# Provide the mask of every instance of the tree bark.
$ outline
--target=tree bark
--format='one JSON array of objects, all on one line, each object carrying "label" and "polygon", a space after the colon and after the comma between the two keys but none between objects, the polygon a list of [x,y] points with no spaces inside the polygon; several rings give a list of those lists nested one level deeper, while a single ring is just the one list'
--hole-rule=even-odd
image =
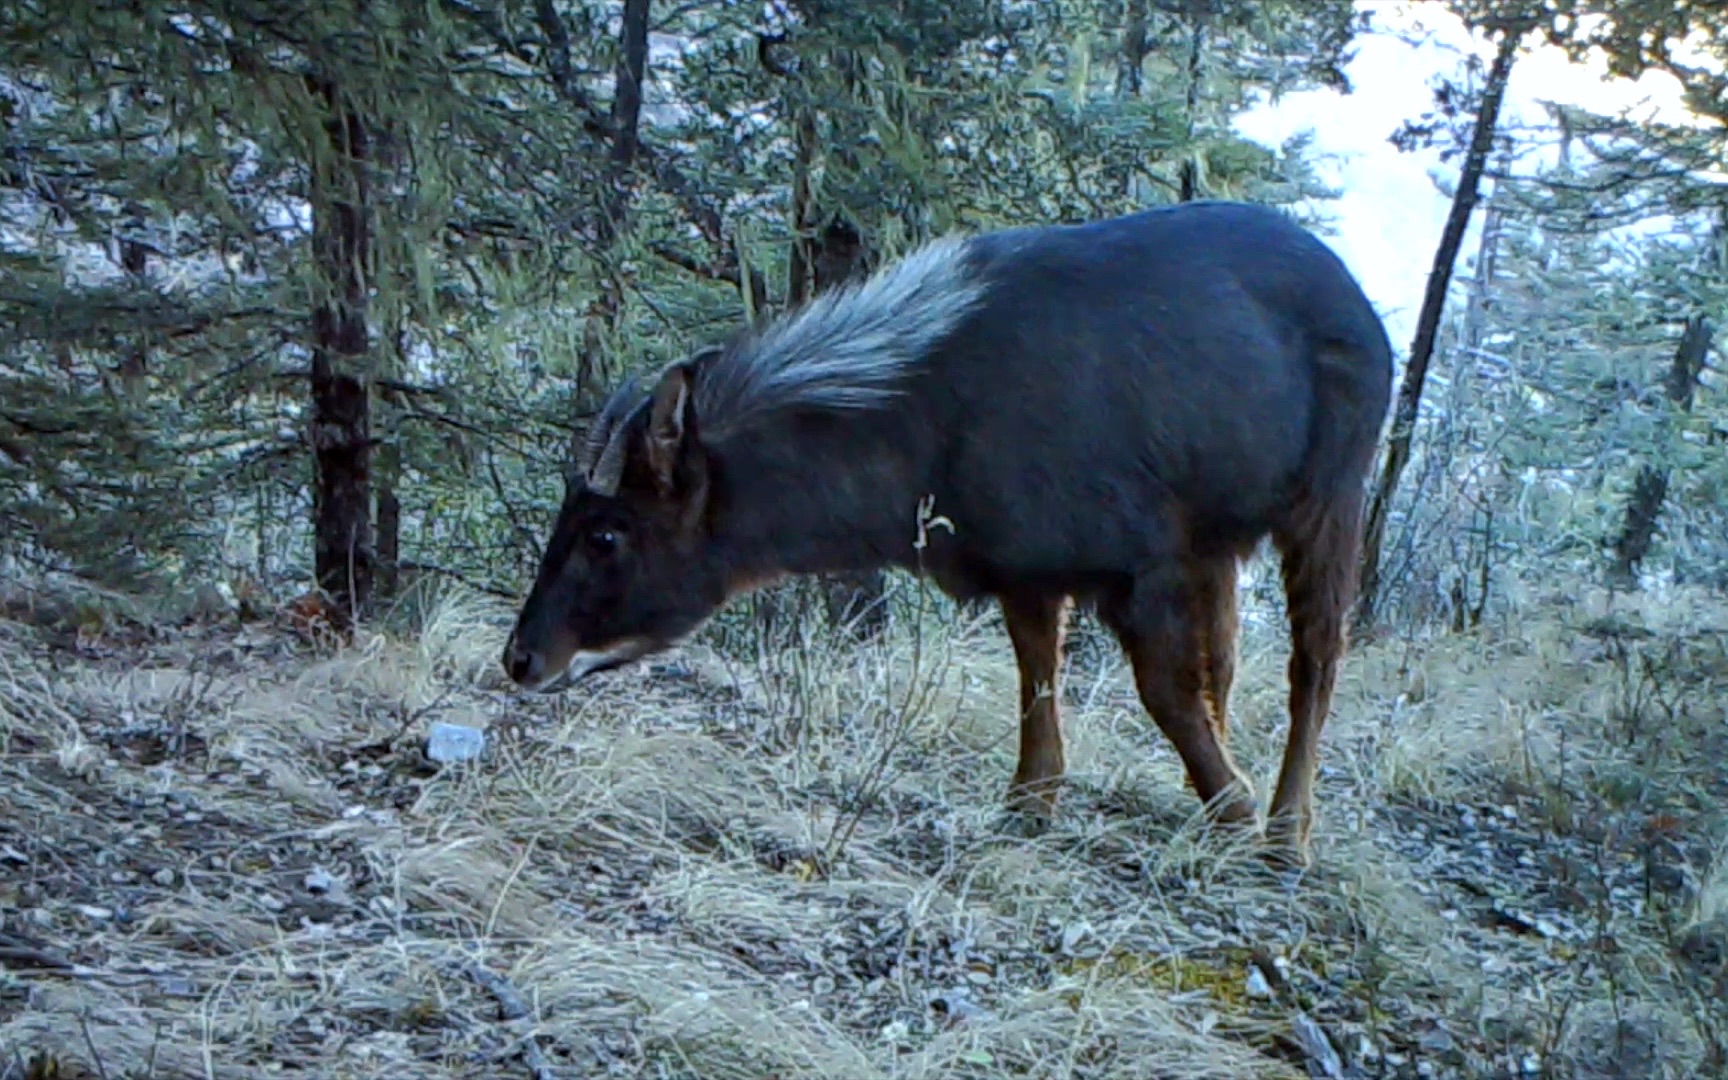
[{"label": "tree bark", "polygon": [[333,604],[338,622],[345,628],[370,609],[375,557],[372,538],[370,396],[366,367],[369,350],[368,313],[369,272],[373,258],[367,168],[370,144],[366,121],[331,77],[310,77],[310,87],[323,104],[328,145],[323,160],[313,162],[311,185],[313,249],[321,289],[312,310],[311,441],[314,458],[314,553],[317,584]]},{"label": "tree bark", "polygon": [[[647,72],[649,0],[625,0],[615,75],[615,90],[607,126],[609,137],[607,181],[599,196],[595,257],[610,251],[628,227],[633,177],[640,150],[640,111]],[[574,411],[580,411],[605,350],[604,340],[618,325],[624,301],[616,281],[610,273],[601,279],[598,295],[588,311],[573,398]],[[547,0],[541,0],[541,25],[551,37],[555,28],[561,34],[562,50],[553,61],[555,80],[568,79],[568,36],[561,18]],[[573,432],[572,452],[582,435]]]},{"label": "tree bark", "polygon": [[637,161],[640,145],[640,115],[647,69],[650,0],[625,0],[622,15],[619,57],[615,72],[615,92],[611,110],[610,181],[602,224],[602,240],[609,244],[624,228],[630,201],[631,176]]},{"label": "tree bark", "polygon": [[1187,85],[1185,97],[1185,110],[1188,146],[1179,171],[1179,201],[1186,203],[1200,197],[1199,150],[1193,145],[1198,128],[1197,122],[1206,30],[1205,5],[1195,4],[1190,11],[1190,36],[1187,63]]},{"label": "tree bark", "polygon": [[1372,625],[1380,586],[1380,559],[1390,508],[1402,472],[1408,462],[1427,372],[1434,350],[1456,259],[1478,196],[1480,182],[1496,132],[1499,112],[1518,46],[1526,30],[1516,27],[1503,32],[1487,79],[1459,182],[1431,269],[1396,404],[1381,474],[1367,511],[1359,580],[1360,584],[1354,621],[1359,631]]},{"label": "tree bark", "polygon": [[1125,97],[1137,97],[1142,93],[1144,60],[1151,50],[1148,29],[1148,0],[1126,0],[1125,19],[1116,85],[1117,95]]},{"label": "tree bark", "polygon": [[[1637,589],[1639,567],[1651,548],[1669,487],[1669,471],[1658,463],[1645,463],[1637,473],[1620,528],[1612,545],[1607,577],[1611,586],[1629,591]],[[1713,335],[1709,323],[1702,313],[1695,313],[1688,319],[1674,355],[1665,383],[1665,391],[1676,417],[1690,411],[1698,381],[1708,355]]]}]

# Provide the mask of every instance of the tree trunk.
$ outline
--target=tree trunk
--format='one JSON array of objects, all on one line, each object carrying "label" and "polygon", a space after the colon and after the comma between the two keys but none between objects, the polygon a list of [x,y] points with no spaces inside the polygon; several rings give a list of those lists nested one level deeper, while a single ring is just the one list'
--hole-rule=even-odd
[{"label": "tree trunk", "polygon": [[368,314],[369,273],[373,256],[367,171],[369,139],[365,120],[332,78],[312,77],[311,88],[325,106],[328,144],[323,160],[313,162],[311,189],[314,252],[320,290],[312,311],[313,342],[310,379],[312,405],[311,440],[315,465],[315,572],[318,586],[334,605],[338,622],[345,628],[370,609],[374,570],[371,522],[371,471],[370,392],[365,370],[369,351]]},{"label": "tree trunk", "polygon": [[[401,581],[401,506],[398,491],[402,473],[401,431],[402,403],[397,395],[384,392],[378,394],[374,403],[374,430],[378,433],[375,476],[376,519],[375,530],[376,567],[374,593],[379,600],[388,602],[400,597]],[[403,332],[399,330],[395,335],[394,359],[397,377],[406,371],[406,347]]]},{"label": "tree trunk", "polygon": [[1523,29],[1508,29],[1503,33],[1489,73],[1459,182],[1431,269],[1396,404],[1382,471],[1368,507],[1360,571],[1360,588],[1354,620],[1359,630],[1371,626],[1380,586],[1380,559],[1390,507],[1402,472],[1408,462],[1427,371],[1433,353],[1456,259],[1477,198],[1481,179],[1496,132],[1498,116]]},{"label": "tree trunk", "polygon": [[[597,260],[609,252],[627,229],[633,175],[640,149],[640,111],[647,72],[649,0],[625,0],[615,75],[615,91],[610,113],[607,183],[600,194],[594,256]],[[603,369],[602,361],[606,340],[618,327],[624,302],[617,283],[609,273],[601,281],[597,298],[588,311],[573,398],[574,411],[580,411],[596,372]],[[549,3],[544,3],[541,27],[563,29],[563,23]],[[572,452],[582,434],[572,433]]]},{"label": "tree trunk", "polygon": [[[1607,577],[1611,586],[1629,591],[1637,588],[1638,569],[1651,547],[1669,487],[1669,474],[1665,467],[1653,462],[1643,465],[1636,476],[1620,529],[1612,545]],[[1710,349],[1712,331],[1703,313],[1696,313],[1687,320],[1666,380],[1665,391],[1676,417],[1690,411],[1696,386]]]},{"label": "tree trunk", "polygon": [[1143,64],[1151,49],[1148,31],[1148,0],[1126,0],[1125,23],[1118,63],[1117,94],[1123,97],[1138,97],[1143,92]]},{"label": "tree trunk", "polygon": [[631,175],[636,165],[640,144],[640,114],[647,69],[649,14],[649,0],[624,0],[618,61],[615,72],[615,91],[611,111],[610,181],[605,210],[602,216],[602,239],[609,244],[624,227],[629,205]]},{"label": "tree trunk", "polygon": [[1185,99],[1186,124],[1188,145],[1179,172],[1179,201],[1184,203],[1200,198],[1199,151],[1194,145],[1197,132],[1197,116],[1201,94],[1202,61],[1204,54],[1206,26],[1204,19],[1206,12],[1204,5],[1195,4],[1190,12],[1190,37],[1187,61],[1187,85]]}]

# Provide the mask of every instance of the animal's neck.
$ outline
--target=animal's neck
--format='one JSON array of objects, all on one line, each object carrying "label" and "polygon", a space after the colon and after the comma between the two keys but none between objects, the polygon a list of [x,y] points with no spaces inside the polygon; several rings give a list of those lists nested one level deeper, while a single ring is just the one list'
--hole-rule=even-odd
[{"label": "animal's neck", "polygon": [[891,418],[877,415],[824,423],[787,424],[732,443],[719,451],[716,528],[736,570],[746,577],[767,579],[786,574],[826,573],[875,568],[898,560],[913,550],[917,496],[910,478],[917,475],[917,439],[897,438]]}]

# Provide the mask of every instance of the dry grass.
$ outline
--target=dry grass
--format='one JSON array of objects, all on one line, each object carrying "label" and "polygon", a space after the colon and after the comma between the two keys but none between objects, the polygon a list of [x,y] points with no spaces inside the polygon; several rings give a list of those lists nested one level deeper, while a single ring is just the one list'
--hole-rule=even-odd
[{"label": "dry grass", "polygon": [[[1298,1077],[1311,1074],[1296,1032],[1320,1030],[1353,1075],[1690,1077],[1721,1069],[1728,934],[1724,611],[1703,600],[1648,598],[1602,622],[1602,600],[1531,606],[1523,623],[1489,634],[1365,645],[1348,661],[1326,747],[1314,870],[1296,882],[1271,875],[1240,847],[1203,831],[1173,754],[1142,715],[1120,663],[1067,675],[1071,781],[1057,825],[1034,839],[1002,829],[996,813],[1013,755],[1014,670],[1003,632],[987,622],[897,630],[885,643],[846,649],[818,636],[742,664],[696,648],[656,669],[615,673],[555,700],[507,694],[493,672],[504,611],[452,594],[425,610],[416,632],[318,656],[264,627],[208,626],[147,641],[110,619],[67,633],[0,622],[0,1074],[123,1077],[417,1077],[632,1075],[692,1077]],[[1233,726],[1237,752],[1266,795],[1283,738],[1283,641],[1261,629],[1246,640]],[[488,729],[487,758],[441,772],[420,759],[419,740],[434,720]]]}]

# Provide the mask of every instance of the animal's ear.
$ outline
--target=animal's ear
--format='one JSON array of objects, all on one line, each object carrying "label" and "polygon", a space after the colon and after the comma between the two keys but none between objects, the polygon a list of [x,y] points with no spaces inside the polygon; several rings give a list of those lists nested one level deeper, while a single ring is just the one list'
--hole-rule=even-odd
[{"label": "animal's ear", "polygon": [[687,363],[669,365],[652,392],[646,435],[647,464],[657,486],[663,494],[672,494],[678,487],[679,468],[695,438],[694,416],[691,407],[692,377]]}]

